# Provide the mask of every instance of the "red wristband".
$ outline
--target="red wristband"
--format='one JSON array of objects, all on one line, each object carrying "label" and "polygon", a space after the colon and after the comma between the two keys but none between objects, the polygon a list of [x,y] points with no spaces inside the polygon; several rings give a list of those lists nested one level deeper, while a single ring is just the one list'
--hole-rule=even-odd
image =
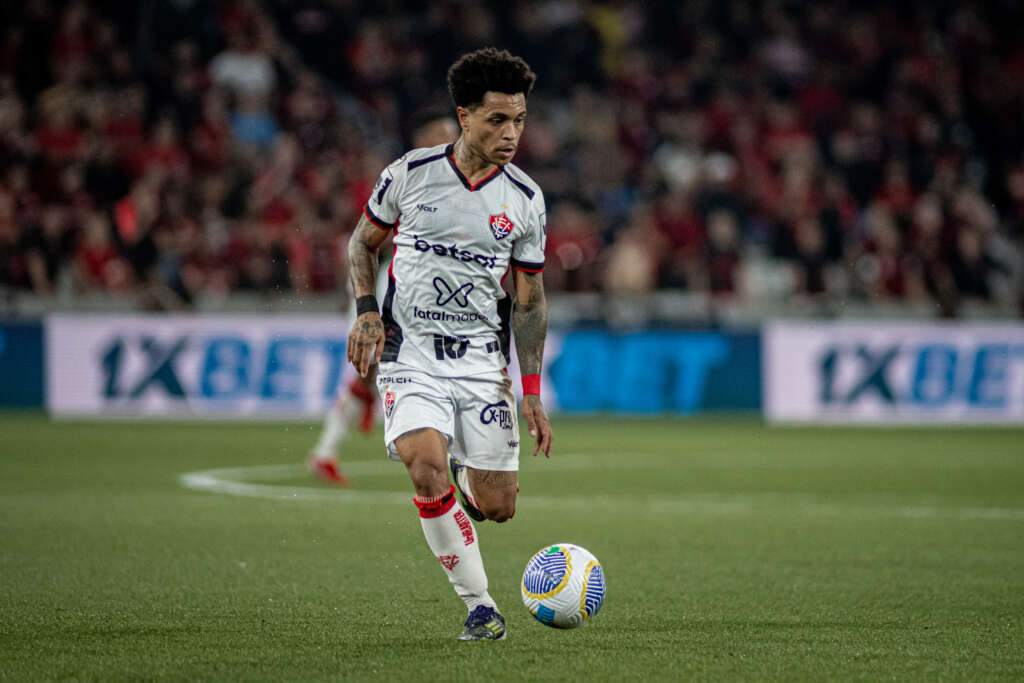
[{"label": "red wristband", "polygon": [[538,374],[522,375],[522,386],[524,395],[540,395],[540,375]]}]

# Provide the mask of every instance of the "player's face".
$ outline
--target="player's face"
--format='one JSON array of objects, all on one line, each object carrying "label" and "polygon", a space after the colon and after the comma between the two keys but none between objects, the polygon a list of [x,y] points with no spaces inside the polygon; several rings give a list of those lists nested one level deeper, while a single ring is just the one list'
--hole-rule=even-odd
[{"label": "player's face", "polygon": [[510,162],[516,152],[525,123],[526,113],[526,99],[524,93],[508,94],[489,91],[485,95],[481,104],[472,110],[462,107],[458,109],[459,119],[465,141],[473,152],[490,163],[501,166]]}]

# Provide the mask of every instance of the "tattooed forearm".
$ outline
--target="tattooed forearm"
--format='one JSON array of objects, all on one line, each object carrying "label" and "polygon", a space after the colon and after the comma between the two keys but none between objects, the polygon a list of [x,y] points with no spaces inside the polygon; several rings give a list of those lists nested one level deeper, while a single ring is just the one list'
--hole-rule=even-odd
[{"label": "tattooed forearm", "polygon": [[387,233],[371,223],[364,215],[359,221],[348,245],[348,253],[350,277],[355,297],[375,294],[376,287],[375,283],[378,266],[377,250],[383,241]]},{"label": "tattooed forearm", "polygon": [[542,277],[540,273],[533,274],[520,272],[517,281],[517,304],[513,313],[512,324],[516,348],[522,375],[540,374],[547,324],[547,307],[543,287]]}]

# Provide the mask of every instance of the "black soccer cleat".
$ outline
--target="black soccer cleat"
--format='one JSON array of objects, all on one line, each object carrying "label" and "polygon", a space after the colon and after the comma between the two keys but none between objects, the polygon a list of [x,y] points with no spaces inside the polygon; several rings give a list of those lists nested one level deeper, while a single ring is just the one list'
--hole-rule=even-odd
[{"label": "black soccer cleat", "polygon": [[456,488],[460,505],[471,519],[477,522],[483,522],[486,518],[482,512],[476,507],[461,486],[459,480],[459,472],[465,469],[465,465],[461,463],[449,452],[448,457],[449,466],[454,485]]},{"label": "black soccer cleat", "polygon": [[458,637],[458,641],[502,640],[506,639],[505,619],[495,608],[481,605],[471,612],[465,623],[465,629]]}]

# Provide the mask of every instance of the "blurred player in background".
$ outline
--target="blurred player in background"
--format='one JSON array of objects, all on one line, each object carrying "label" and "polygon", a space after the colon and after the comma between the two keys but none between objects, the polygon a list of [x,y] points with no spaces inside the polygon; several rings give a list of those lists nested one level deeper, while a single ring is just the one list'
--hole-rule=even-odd
[{"label": "blurred player in background", "polygon": [[[383,170],[349,244],[350,272],[357,300],[357,318],[348,339],[347,354],[361,376],[368,376],[375,361],[381,363],[377,384],[383,397],[386,447],[390,458],[404,463],[413,483],[421,527],[428,544],[469,613],[459,641],[504,640],[506,623],[490,594],[473,519],[505,522],[514,515],[518,486],[519,428],[515,399],[507,371],[512,329],[521,370],[524,396],[520,409],[535,440],[533,452],[550,453],[552,432],[538,392],[548,313],[541,274],[544,266],[545,208],[542,190],[512,163],[526,119],[526,98],[537,78],[525,61],[506,52],[487,48],[461,56],[448,71],[448,89],[456,108],[461,133],[454,144],[411,151]],[[375,288],[377,252],[393,229],[395,246],[387,292],[379,310]],[[502,284],[510,270],[515,289],[515,303]]]},{"label": "blurred player in background", "polygon": [[[357,375],[343,389],[327,414],[318,440],[310,455],[308,465],[311,472],[318,477],[330,483],[345,485],[348,479],[340,470],[337,459],[338,447],[355,428],[366,434],[372,432],[378,395],[375,387],[376,365],[364,376]],[[412,139],[414,148],[429,148],[453,142],[458,134],[458,126],[448,111],[440,109],[428,109],[414,120]],[[387,277],[392,251],[387,243],[377,251],[382,257],[386,256],[378,270],[377,291],[381,297],[386,290]],[[349,313],[350,320],[355,318],[354,298]]]}]

